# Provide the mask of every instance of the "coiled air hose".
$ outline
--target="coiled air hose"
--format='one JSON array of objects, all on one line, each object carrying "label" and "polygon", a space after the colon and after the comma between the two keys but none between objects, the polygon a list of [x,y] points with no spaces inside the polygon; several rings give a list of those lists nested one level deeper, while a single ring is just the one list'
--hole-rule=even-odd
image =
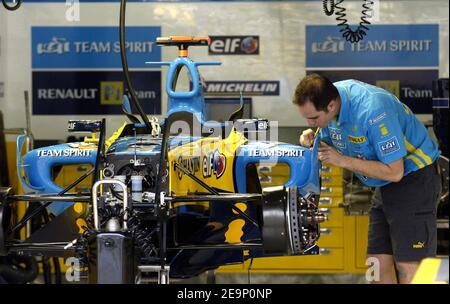
[{"label": "coiled air hose", "polygon": [[[370,0],[363,0],[362,9],[360,20],[359,24],[356,30],[352,30],[346,18],[346,9],[342,6],[343,0],[336,0],[336,4],[334,0],[323,0],[323,7],[324,11],[327,16],[332,16],[336,9],[336,20],[340,23],[336,24],[341,27],[340,31],[343,37],[348,41],[352,43],[356,43],[363,39],[366,35],[368,30],[369,30],[368,25],[372,24],[367,19],[372,17],[374,1]],[[331,10],[328,10],[329,2],[331,5]]]}]

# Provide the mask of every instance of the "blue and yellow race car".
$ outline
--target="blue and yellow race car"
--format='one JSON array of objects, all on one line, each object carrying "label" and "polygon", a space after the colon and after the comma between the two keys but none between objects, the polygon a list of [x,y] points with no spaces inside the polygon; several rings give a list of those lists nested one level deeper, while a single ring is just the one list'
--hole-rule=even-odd
[{"label": "blue and yellow race car", "polygon": [[[170,62],[157,62],[148,64],[169,66],[166,88],[168,99],[168,112],[161,124],[145,115],[131,89],[130,96],[135,110],[140,114],[140,118],[132,113],[129,97],[124,95],[122,109],[129,120],[109,138],[105,137],[106,121],[69,121],[69,131],[92,133],[83,142],[69,143],[35,149],[20,157],[25,136],[19,136],[17,143],[17,168],[25,194],[13,195],[10,188],[2,188],[0,207],[0,255],[39,255],[75,258],[80,267],[88,271],[90,283],[134,283],[145,272],[158,272],[159,283],[167,283],[169,278],[188,278],[223,265],[243,262],[247,259],[269,256],[318,254],[319,224],[327,218],[318,207],[320,188],[320,163],[317,157],[318,136],[312,149],[270,140],[270,122],[263,119],[242,119],[242,106],[225,122],[211,122],[206,115],[203,88],[198,66],[221,64],[217,62],[193,62],[188,56],[188,47],[208,44],[208,37],[158,37],[157,44],[163,46],[174,46],[178,48],[178,57]],[[90,164],[93,168],[64,189],[57,185],[52,174],[55,167],[71,164]],[[262,188],[258,167],[282,165],[287,169],[287,180],[281,186]],[[25,240],[18,240],[15,233],[42,210],[51,214],[50,220],[40,229]],[[10,219],[11,207],[20,201],[39,202],[39,207],[13,226]],[[187,69],[192,87],[186,92],[177,91],[177,82],[182,68]],[[69,191],[91,174],[93,178],[91,190],[80,194]],[[128,87],[132,88],[131,83],[127,77]]]}]

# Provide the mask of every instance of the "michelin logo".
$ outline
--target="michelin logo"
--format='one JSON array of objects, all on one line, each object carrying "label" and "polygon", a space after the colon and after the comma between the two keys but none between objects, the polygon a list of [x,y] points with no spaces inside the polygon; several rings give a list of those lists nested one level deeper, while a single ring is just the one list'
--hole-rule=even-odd
[{"label": "michelin logo", "polygon": [[242,92],[248,96],[250,95],[254,96],[256,95],[261,96],[279,96],[280,88],[280,81],[226,81],[222,82],[216,81],[205,82],[205,95],[217,95],[236,94]]},{"label": "michelin logo", "polygon": [[41,55],[42,54],[59,54],[59,55],[70,52],[70,43],[66,41],[66,39],[65,38],[61,38],[53,37],[51,41],[47,43],[38,43],[37,46],[37,54]]},{"label": "michelin logo", "polygon": [[328,36],[323,42],[316,42],[312,43],[312,52],[313,54],[318,53],[336,53],[340,52],[345,51],[345,42],[343,39],[335,37]]},{"label": "michelin logo", "polygon": [[381,151],[382,155],[387,155],[395,152],[401,149],[400,148],[400,147],[396,136],[393,137],[389,139],[389,140],[378,143],[379,150]]}]

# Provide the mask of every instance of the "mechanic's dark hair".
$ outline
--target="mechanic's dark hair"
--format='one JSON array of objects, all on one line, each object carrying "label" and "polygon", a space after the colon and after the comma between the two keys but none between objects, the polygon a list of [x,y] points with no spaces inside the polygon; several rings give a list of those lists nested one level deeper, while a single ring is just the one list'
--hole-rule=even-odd
[{"label": "mechanic's dark hair", "polygon": [[310,74],[303,78],[296,88],[293,103],[300,106],[305,104],[307,101],[312,102],[315,107],[317,111],[323,111],[328,112],[327,107],[330,101],[337,98],[339,94],[337,89],[329,79],[325,77],[318,74]]}]

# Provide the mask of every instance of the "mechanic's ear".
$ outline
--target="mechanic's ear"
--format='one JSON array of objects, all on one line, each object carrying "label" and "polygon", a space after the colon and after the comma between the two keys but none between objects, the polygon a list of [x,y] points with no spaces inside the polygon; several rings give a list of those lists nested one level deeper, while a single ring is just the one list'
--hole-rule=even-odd
[{"label": "mechanic's ear", "polygon": [[333,112],[337,107],[337,103],[336,99],[334,99],[330,101],[327,107],[328,112]]}]

